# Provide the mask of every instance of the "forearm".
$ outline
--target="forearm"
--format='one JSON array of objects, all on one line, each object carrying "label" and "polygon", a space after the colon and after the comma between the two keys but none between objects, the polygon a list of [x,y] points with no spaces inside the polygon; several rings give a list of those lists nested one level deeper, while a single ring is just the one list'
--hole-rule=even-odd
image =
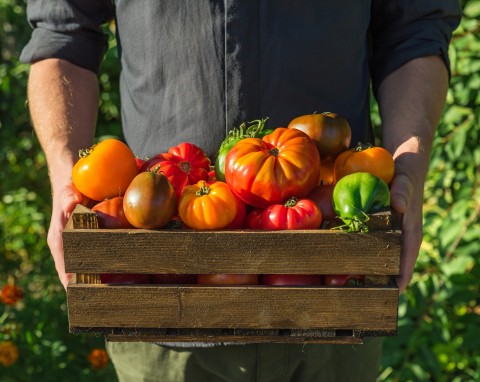
[{"label": "forearm", "polygon": [[48,59],[33,64],[31,68],[28,86],[28,103],[34,128],[43,149],[46,155],[53,192],[59,187],[70,182],[72,167],[78,157],[78,149],[90,147],[94,136],[98,106],[98,83],[96,75],[92,72],[78,67],[66,61],[57,59]]},{"label": "forearm", "polygon": [[393,154],[395,159],[403,155],[404,161],[396,161],[399,166],[409,165],[415,163],[415,172],[410,175],[416,179],[410,179],[417,184],[423,183],[428,167],[428,159],[434,135],[443,110],[448,84],[448,74],[445,65],[439,56],[430,56],[412,60],[394,72],[384,80],[379,88],[378,100],[382,122],[383,140],[383,146]]},{"label": "forearm", "polygon": [[383,145],[393,154],[395,161],[395,176],[390,186],[391,192],[391,206],[399,215],[401,219],[402,237],[402,248],[400,270],[400,275],[397,280],[401,292],[406,288],[412,276],[422,240],[422,215],[424,182],[428,168],[429,156],[435,131],[443,110],[448,84],[448,77],[446,67],[439,57],[434,56],[417,59],[409,62],[388,76],[380,86],[378,99],[383,127]]}]

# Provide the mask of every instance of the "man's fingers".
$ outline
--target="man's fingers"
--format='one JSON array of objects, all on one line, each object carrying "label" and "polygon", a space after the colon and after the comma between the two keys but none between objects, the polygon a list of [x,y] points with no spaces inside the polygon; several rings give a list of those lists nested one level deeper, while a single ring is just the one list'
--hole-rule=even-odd
[{"label": "man's fingers", "polygon": [[412,198],[413,191],[413,186],[411,181],[409,177],[403,174],[398,174],[400,175],[396,175],[392,182],[390,189],[391,197],[391,205],[394,210],[399,214],[403,214],[407,212],[410,206]]},{"label": "man's fingers", "polygon": [[69,214],[73,211],[76,205],[82,202],[82,194],[72,185],[67,185],[62,191],[60,197],[62,201],[62,208],[64,213]]}]

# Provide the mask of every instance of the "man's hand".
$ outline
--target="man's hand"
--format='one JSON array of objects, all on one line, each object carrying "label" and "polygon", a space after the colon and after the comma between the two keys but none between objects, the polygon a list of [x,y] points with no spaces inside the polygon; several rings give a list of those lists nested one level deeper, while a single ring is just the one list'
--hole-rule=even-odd
[{"label": "man's hand", "polygon": [[403,292],[411,280],[422,240],[422,216],[424,183],[428,168],[429,155],[436,128],[443,110],[448,84],[448,76],[445,64],[440,56],[428,56],[411,60],[396,70],[384,79],[379,88],[378,99],[383,128],[383,146],[393,154],[395,162],[395,175],[391,185],[391,207],[401,216],[402,244],[400,275],[397,279],[400,291]]},{"label": "man's hand", "polygon": [[53,207],[47,242],[54,260],[57,273],[61,282],[66,290],[71,274],[66,274],[65,271],[62,236],[62,232],[68,220],[76,205],[82,202],[82,194],[76,190],[73,184],[68,184],[62,187],[58,193],[54,192],[53,199]]},{"label": "man's hand", "polygon": [[419,178],[416,167],[418,163],[420,152],[416,155],[415,151],[422,151],[421,143],[417,138],[413,138],[407,142],[399,149],[409,147],[405,152],[398,152],[394,155],[395,165],[395,175],[391,185],[391,205],[394,211],[397,213],[400,220],[402,233],[402,246],[400,270],[400,276],[396,279],[401,293],[408,285],[412,277],[416,261],[422,241],[423,231],[422,225],[423,191],[424,186],[423,179]]}]

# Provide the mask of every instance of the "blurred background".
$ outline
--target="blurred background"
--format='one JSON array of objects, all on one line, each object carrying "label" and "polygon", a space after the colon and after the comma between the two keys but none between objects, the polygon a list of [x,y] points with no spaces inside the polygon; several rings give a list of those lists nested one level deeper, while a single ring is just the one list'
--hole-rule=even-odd
[{"label": "blurred background", "polygon": [[[424,210],[424,240],[411,287],[400,298],[398,337],[386,338],[379,381],[480,381],[480,95],[480,0],[462,1],[464,17],[453,37],[450,52],[452,75],[446,108],[435,139],[425,193]],[[0,382],[48,381],[116,381],[113,366],[104,353],[104,340],[99,337],[69,335],[65,294],[58,280],[46,242],[50,213],[50,192],[46,162],[30,123],[26,102],[26,86],[29,67],[18,62],[18,55],[32,32],[26,21],[25,2],[18,0],[0,0]],[[110,45],[100,75],[101,96],[97,136],[122,136],[119,116],[118,69],[114,36],[114,24],[104,27],[110,38]],[[376,103],[372,101],[373,120],[377,130],[380,124]]]}]

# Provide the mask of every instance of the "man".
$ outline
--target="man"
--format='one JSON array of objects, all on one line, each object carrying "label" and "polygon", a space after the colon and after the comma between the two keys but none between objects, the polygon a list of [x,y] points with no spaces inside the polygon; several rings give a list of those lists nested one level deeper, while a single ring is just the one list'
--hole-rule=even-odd
[{"label": "man", "polygon": [[[48,241],[62,285],[69,283],[64,270],[61,233],[69,215],[81,197],[71,184],[71,171],[78,149],[90,146],[94,137],[98,104],[97,74],[107,42],[99,26],[115,17],[122,73],[121,78],[122,122],[127,143],[139,157],[156,153],[185,140],[195,143],[213,157],[228,130],[242,121],[268,116],[271,127],[284,126],[294,117],[316,111],[331,111],[347,117],[352,129],[352,143],[372,141],[368,123],[370,83],[379,104],[382,121],[383,146],[394,155],[396,171],[391,187],[391,207],[402,216],[403,244],[399,287],[402,292],[410,281],[422,239],[422,216],[423,190],[432,140],[443,108],[448,82],[448,45],[452,32],[458,24],[461,12],[458,2],[453,0],[391,1],[320,1],[314,2],[215,0],[146,2],[117,0],[114,5],[108,1],[63,1],[51,2],[29,1],[28,17],[35,31],[22,54],[22,61],[32,63],[29,84],[29,105],[33,123],[47,158],[53,195],[53,209]],[[382,342],[373,339],[361,347],[257,345],[186,349],[145,344],[109,344],[109,349],[121,380],[310,380],[317,379],[337,381],[375,380]]]}]

